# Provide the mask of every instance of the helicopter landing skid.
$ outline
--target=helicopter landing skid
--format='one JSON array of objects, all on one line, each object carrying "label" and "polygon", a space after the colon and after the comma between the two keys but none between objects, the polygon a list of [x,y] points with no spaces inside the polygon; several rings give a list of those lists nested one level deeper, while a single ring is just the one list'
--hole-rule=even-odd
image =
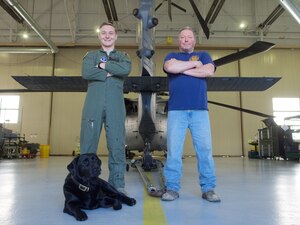
[{"label": "helicopter landing skid", "polygon": [[[160,160],[152,159],[151,166],[150,168],[148,164],[143,163],[143,159],[137,159],[136,161],[134,158],[131,162],[131,167],[133,167],[137,169],[141,176],[147,191],[147,192],[150,196],[157,197],[161,197],[165,191],[164,180],[163,174],[162,172],[163,164]],[[147,175],[147,171],[148,173],[150,172],[154,170],[154,169],[157,170],[158,182],[159,183],[158,187],[156,186],[152,183]]]}]

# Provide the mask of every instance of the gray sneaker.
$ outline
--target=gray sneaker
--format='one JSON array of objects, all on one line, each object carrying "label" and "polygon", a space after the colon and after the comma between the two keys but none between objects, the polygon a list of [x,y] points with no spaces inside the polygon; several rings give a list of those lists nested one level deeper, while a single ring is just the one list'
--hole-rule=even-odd
[{"label": "gray sneaker", "polygon": [[172,190],[168,190],[162,195],[161,199],[164,201],[172,201],[178,198],[179,198],[179,193],[176,192]]},{"label": "gray sneaker", "polygon": [[221,201],[218,195],[212,190],[205,192],[202,194],[202,198],[210,202],[219,202]]}]

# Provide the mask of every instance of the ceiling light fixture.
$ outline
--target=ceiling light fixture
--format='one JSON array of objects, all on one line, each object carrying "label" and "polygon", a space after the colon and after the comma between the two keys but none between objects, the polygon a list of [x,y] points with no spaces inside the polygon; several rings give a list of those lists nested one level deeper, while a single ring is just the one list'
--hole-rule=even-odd
[{"label": "ceiling light fixture", "polygon": [[25,32],[27,31],[23,32],[22,37],[25,39],[27,39],[29,36],[27,32]]},{"label": "ceiling light fixture", "polygon": [[239,26],[242,30],[243,29],[247,26],[246,25],[243,21],[242,24],[241,22]]},{"label": "ceiling light fixture", "polygon": [[300,6],[298,2],[297,4],[297,0],[280,0],[280,2],[286,10],[288,10],[291,15],[296,19],[296,20],[300,25]]}]

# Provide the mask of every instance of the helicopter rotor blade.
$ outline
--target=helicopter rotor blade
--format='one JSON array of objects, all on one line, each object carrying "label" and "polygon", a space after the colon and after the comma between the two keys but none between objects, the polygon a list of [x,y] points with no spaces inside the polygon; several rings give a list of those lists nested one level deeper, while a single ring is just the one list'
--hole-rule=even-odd
[{"label": "helicopter rotor blade", "polygon": [[190,3],[193,9],[200,24],[202,28],[204,33],[205,33],[207,39],[209,39],[210,32],[206,22],[205,21],[201,15],[195,3],[194,4],[194,0],[189,0]]},{"label": "helicopter rotor blade", "polygon": [[222,65],[230,63],[253,55],[256,54],[267,51],[272,48],[275,44],[273,43],[262,41],[257,41],[249,47],[241,51],[229,55],[216,60],[214,60],[214,62],[217,67]]},{"label": "helicopter rotor blade", "polygon": [[171,0],[168,0],[168,15],[171,21],[172,21],[172,18],[171,5],[172,7],[171,2],[172,4]]},{"label": "helicopter rotor blade", "polygon": [[186,12],[186,9],[182,7],[177,4],[172,2],[171,5],[172,5],[178,9],[184,12]]},{"label": "helicopter rotor blade", "polygon": [[222,103],[220,103],[212,101],[208,101],[208,103],[209,103],[223,107],[224,107],[236,110],[247,113],[258,116],[269,118],[273,118],[274,116],[266,114],[252,110],[246,109],[239,107],[234,106]]},{"label": "helicopter rotor blade", "polygon": [[162,1],[162,2],[157,5],[159,6],[155,6],[157,7],[153,10],[157,11],[162,5],[164,1]]}]

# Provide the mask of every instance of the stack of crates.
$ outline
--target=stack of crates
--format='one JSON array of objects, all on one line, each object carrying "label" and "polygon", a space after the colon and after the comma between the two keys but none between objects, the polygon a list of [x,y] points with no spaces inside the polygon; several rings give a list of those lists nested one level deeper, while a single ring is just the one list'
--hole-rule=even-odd
[{"label": "stack of crates", "polygon": [[280,128],[276,126],[269,126],[269,127],[258,129],[258,135],[259,137],[258,142],[259,150],[259,154],[261,158],[269,158],[280,157],[279,151],[280,152],[279,134],[279,130]]}]

